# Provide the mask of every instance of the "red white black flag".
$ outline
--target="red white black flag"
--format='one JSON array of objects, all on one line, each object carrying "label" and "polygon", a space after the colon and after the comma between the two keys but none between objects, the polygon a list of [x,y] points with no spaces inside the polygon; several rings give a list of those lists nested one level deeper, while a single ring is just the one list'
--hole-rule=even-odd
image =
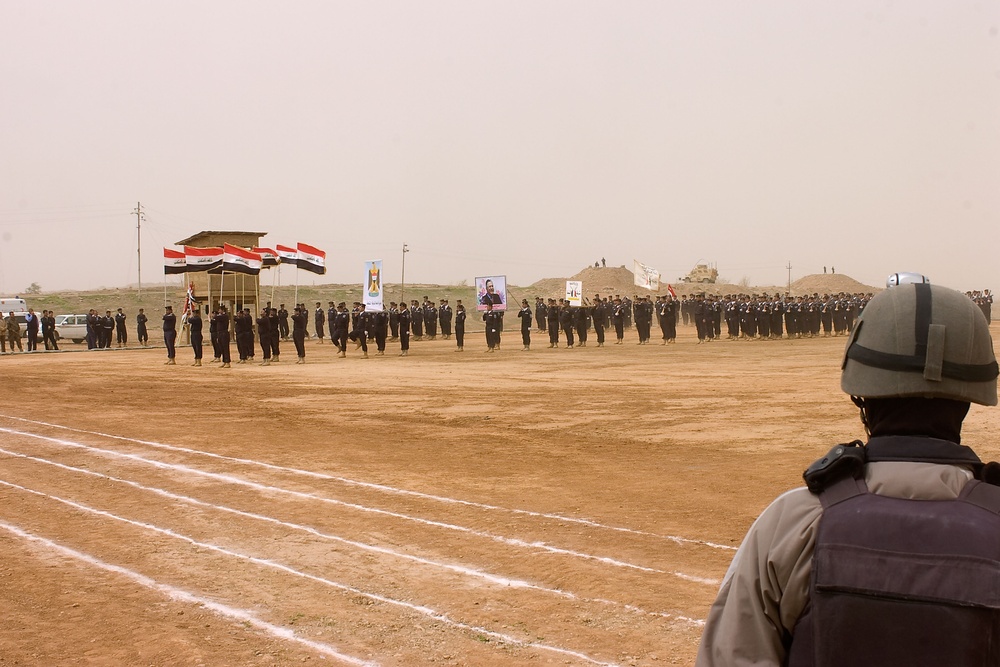
[{"label": "red white black flag", "polygon": [[279,257],[275,249],[260,247],[254,247],[250,251],[259,255],[260,255],[262,262],[262,268],[270,268],[279,265]]},{"label": "red white black flag", "polygon": [[298,251],[294,248],[280,245],[276,245],[277,254],[281,264],[289,264],[293,266],[298,266]]},{"label": "red white black flag", "polygon": [[173,275],[185,273],[187,270],[185,253],[180,251],[165,248],[163,249],[164,261],[164,275]]},{"label": "red white black flag", "polygon": [[301,243],[297,243],[297,263],[299,268],[318,274],[322,275],[326,273],[326,253],[320,249]]},{"label": "red white black flag", "polygon": [[262,259],[260,255],[251,251],[225,243],[223,249],[223,262],[222,267],[224,271],[240,273],[251,275],[258,275],[261,269]]},{"label": "red white black flag", "polygon": [[221,269],[223,262],[223,248],[219,247],[205,248],[197,248],[189,246],[185,246],[186,263],[188,272],[210,271],[216,269]]}]

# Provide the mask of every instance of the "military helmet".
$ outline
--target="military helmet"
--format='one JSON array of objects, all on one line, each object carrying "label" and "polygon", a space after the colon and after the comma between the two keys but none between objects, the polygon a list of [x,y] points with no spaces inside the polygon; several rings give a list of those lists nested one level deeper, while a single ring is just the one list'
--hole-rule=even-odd
[{"label": "military helmet", "polygon": [[944,398],[997,406],[997,386],[998,366],[985,316],[972,300],[957,291],[927,283],[910,283],[888,288],[870,301],[861,314],[847,343],[842,364],[841,389],[850,395],[869,398],[910,397]]}]

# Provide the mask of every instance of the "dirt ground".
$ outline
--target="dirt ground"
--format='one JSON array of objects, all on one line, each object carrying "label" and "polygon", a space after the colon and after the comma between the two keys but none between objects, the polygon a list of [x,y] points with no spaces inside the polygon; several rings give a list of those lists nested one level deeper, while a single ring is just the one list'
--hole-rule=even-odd
[{"label": "dirt ground", "polygon": [[[621,346],[547,350],[539,333],[532,351],[521,352],[518,332],[507,331],[500,353],[487,354],[479,333],[457,354],[453,341],[414,342],[410,357],[400,358],[393,343],[385,357],[335,359],[332,345],[309,341],[305,366],[288,353],[279,364],[190,367],[191,349],[181,348],[176,366],[163,366],[163,349],[104,351],[13,355],[0,358],[7,399],[0,418],[0,665],[274,665],[313,664],[446,665],[691,665],[708,608],[738,543],[754,518],[775,495],[800,484],[801,470],[835,444],[863,436],[854,406],[839,390],[838,369],[844,338],[698,344],[691,328],[681,327],[678,344],[638,346],[632,331]],[[963,438],[985,458],[1000,458],[1000,412],[974,405]]]}]

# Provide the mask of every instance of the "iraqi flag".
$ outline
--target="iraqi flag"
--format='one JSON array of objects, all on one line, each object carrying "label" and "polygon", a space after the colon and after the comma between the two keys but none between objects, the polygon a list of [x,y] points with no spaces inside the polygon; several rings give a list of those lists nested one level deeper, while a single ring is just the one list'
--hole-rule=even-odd
[{"label": "iraqi flag", "polygon": [[164,275],[175,275],[184,273],[188,271],[185,253],[180,251],[165,248],[163,249],[164,261]]},{"label": "iraqi flag", "polygon": [[277,255],[281,264],[289,264],[293,266],[298,266],[298,251],[294,248],[280,245],[276,245]]},{"label": "iraqi flag", "polygon": [[221,269],[223,262],[223,248],[219,247],[203,248],[197,248],[189,246],[185,246],[186,263],[188,272],[192,272],[209,271],[217,269]]},{"label": "iraqi flag", "polygon": [[671,297],[675,299],[677,298],[677,294],[675,290],[672,286],[671,284],[667,284],[667,289]]},{"label": "iraqi flag", "polygon": [[279,265],[279,256],[275,249],[260,247],[254,247],[250,251],[259,255],[260,255],[262,262],[262,268],[270,268]]},{"label": "iraqi flag", "polygon": [[251,251],[225,243],[223,249],[223,271],[253,275],[259,275],[262,264],[262,259],[260,255]]},{"label": "iraqi flag", "polygon": [[299,268],[321,275],[325,274],[326,270],[325,262],[326,254],[325,252],[316,248],[302,243],[297,243],[297,264]]}]

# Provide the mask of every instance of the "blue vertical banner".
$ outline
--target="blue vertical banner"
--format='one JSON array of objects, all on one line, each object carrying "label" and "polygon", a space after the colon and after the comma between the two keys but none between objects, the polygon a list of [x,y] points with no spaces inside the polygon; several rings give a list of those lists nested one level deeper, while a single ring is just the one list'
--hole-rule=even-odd
[{"label": "blue vertical banner", "polygon": [[371,311],[375,310],[380,311],[384,309],[383,295],[382,260],[371,260],[365,262],[365,280],[363,288],[363,303],[365,304],[366,310]]}]

